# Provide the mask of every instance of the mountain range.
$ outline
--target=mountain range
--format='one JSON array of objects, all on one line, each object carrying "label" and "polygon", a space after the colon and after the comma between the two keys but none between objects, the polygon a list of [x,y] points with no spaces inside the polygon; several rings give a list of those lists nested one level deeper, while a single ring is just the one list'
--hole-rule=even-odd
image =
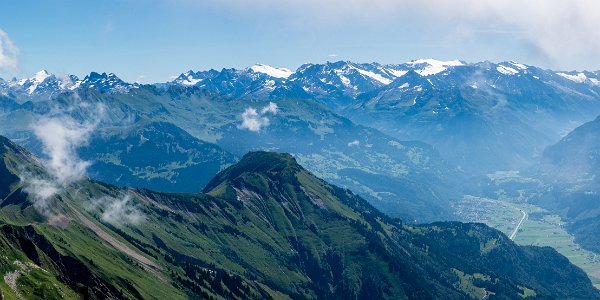
[{"label": "mountain range", "polygon": [[56,179],[33,155],[7,139],[0,136],[0,250],[5,284],[0,284],[3,297],[56,299],[63,298],[160,298],[295,299],[403,299],[408,298],[451,299],[484,298],[514,299],[519,297],[592,299],[600,296],[584,273],[551,248],[516,245],[503,234],[484,225],[452,222],[417,225],[410,225],[382,214],[360,197],[317,178],[297,163],[291,155],[269,152],[253,152],[245,155],[235,164],[222,171],[209,182],[201,194],[170,194],[141,189],[122,188],[84,179],[56,186],[51,192],[47,189]]},{"label": "mountain range", "polygon": [[[173,87],[189,88],[195,87],[213,94],[255,102],[262,102],[277,99],[297,99],[312,100],[358,124],[369,126],[399,140],[419,140],[430,144],[438,150],[443,158],[470,173],[484,174],[500,170],[512,170],[530,167],[532,162],[540,158],[544,148],[554,143],[574,128],[595,118],[600,112],[600,72],[552,71],[513,62],[492,63],[488,62],[468,63],[457,60],[447,61],[421,59],[402,64],[356,63],[345,61],[301,65],[296,71],[259,64],[243,69],[229,69],[185,72],[170,82],[151,85],[158,89],[174,91]],[[49,97],[71,90],[92,89],[109,93],[126,94],[132,89],[149,89],[143,85],[125,83],[113,74],[90,73],[83,81],[73,76],[59,77],[41,72],[32,78],[0,82],[0,93],[22,99]]]}]

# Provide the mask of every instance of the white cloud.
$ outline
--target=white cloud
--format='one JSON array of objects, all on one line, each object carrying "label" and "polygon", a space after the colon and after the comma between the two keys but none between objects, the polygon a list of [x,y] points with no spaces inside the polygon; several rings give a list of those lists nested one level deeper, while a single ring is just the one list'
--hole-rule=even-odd
[{"label": "white cloud", "polygon": [[255,108],[248,108],[242,113],[242,117],[243,121],[239,128],[247,129],[256,132],[260,132],[262,128],[268,126],[270,123],[269,119],[258,114]]},{"label": "white cloud", "polygon": [[361,143],[357,140],[355,140],[353,141],[348,143],[347,145],[348,147],[359,146],[360,144]]},{"label": "white cloud", "polygon": [[33,204],[37,211],[47,216],[51,216],[49,200],[57,193],[58,193],[60,189],[58,185],[53,180],[41,178],[32,175],[23,169],[20,173],[20,180],[25,184],[24,189],[25,192],[33,197]]},{"label": "white cloud", "polygon": [[110,223],[114,225],[123,224],[129,224],[136,225],[145,219],[145,216],[137,207],[130,203],[131,199],[131,195],[126,195],[120,199],[110,198],[103,198],[99,201],[102,201],[103,211],[101,217],[103,221]]},{"label": "white cloud", "polygon": [[245,110],[242,114],[242,123],[238,128],[249,130],[255,132],[260,132],[264,128],[270,126],[270,119],[266,116],[269,114],[275,115],[278,111],[278,107],[276,103],[269,102],[269,104],[262,108],[259,113],[255,108],[250,107]]},{"label": "white cloud", "polygon": [[43,118],[33,127],[35,135],[43,144],[43,151],[48,156],[47,165],[48,170],[62,186],[80,179],[84,177],[86,170],[90,163],[82,160],[77,156],[76,149],[86,143],[90,133],[93,128],[90,124],[81,124],[68,117],[60,118]]},{"label": "white cloud", "polygon": [[35,136],[42,142],[44,154],[48,157],[46,164],[47,169],[54,177],[59,184],[64,186],[81,179],[85,177],[86,171],[90,164],[88,161],[81,160],[77,154],[77,148],[85,145],[101,119],[104,113],[104,106],[98,105],[97,107],[89,109],[94,111],[88,121],[77,121],[70,116],[62,113],[51,116],[45,116],[40,118],[37,123],[32,126]]},{"label": "white cloud", "polygon": [[111,196],[106,196],[96,199],[94,199],[86,205],[86,210],[91,211],[98,210],[101,214],[100,218],[104,221],[114,225],[127,224],[136,225],[144,221],[146,217],[133,202],[133,198],[131,194],[125,193],[115,197]]},{"label": "white cloud", "polygon": [[19,49],[15,46],[13,42],[7,33],[0,28],[0,71],[4,70],[11,71],[16,71],[18,64],[18,59]]},{"label": "white cloud", "polygon": [[276,103],[270,102],[268,102],[270,103],[261,110],[261,114],[272,113],[272,114],[276,114],[278,111],[278,107]]},{"label": "white cloud", "polygon": [[[77,154],[77,149],[87,143],[92,133],[104,116],[104,106],[100,104],[93,106],[86,103],[80,103],[78,108],[70,107],[63,110],[55,111],[49,115],[40,117],[32,127],[33,132],[42,144],[42,150],[47,157],[43,162],[49,176],[34,176],[26,172],[22,172],[21,181],[26,185],[25,189],[32,197],[35,207],[42,213],[49,216],[51,212],[49,205],[50,198],[69,185],[84,178],[90,162],[81,159]],[[91,114],[85,118],[93,121],[77,121],[66,113],[81,109]]]},{"label": "white cloud", "polygon": [[108,204],[105,210],[102,214],[102,220],[112,224],[130,224],[135,225],[139,223],[144,220],[145,216],[134,206],[129,203],[131,198],[127,195],[126,197]]}]

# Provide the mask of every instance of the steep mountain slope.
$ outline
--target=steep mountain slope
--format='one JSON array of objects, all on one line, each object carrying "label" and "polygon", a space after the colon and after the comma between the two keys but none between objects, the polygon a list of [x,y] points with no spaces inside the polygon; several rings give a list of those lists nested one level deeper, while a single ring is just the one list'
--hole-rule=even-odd
[{"label": "steep mountain slope", "polygon": [[[52,180],[32,157],[21,148],[1,137],[2,178],[11,178],[2,187],[0,247],[11,256],[2,256],[5,274],[21,269],[14,285],[8,275],[7,285],[0,284],[3,294],[12,296],[18,293],[47,298],[71,295],[93,298],[205,298],[218,295],[230,299],[269,298],[343,298],[347,299],[406,298],[451,299],[482,298],[489,293],[500,299],[513,299],[527,292],[541,298],[578,298],[591,299],[600,297],[584,273],[550,248],[520,247],[498,232],[480,224],[440,223],[418,226],[402,224],[381,214],[361,198],[318,179],[297,164],[290,155],[263,152],[249,153],[237,164],[226,169],[207,185],[205,195],[166,194],[142,190],[126,190],[84,180],[61,188],[47,199],[45,214],[39,213],[39,200],[34,192],[36,181],[17,179],[24,176]],[[116,211],[114,201],[122,205]]]},{"label": "steep mountain slope", "polygon": [[595,120],[587,123],[575,129],[557,143],[546,148],[542,157],[540,168],[541,175],[557,183],[573,185],[578,189],[593,189],[598,190],[600,187],[600,178],[598,177],[600,169],[600,118],[596,118]]},{"label": "steep mountain slope", "polygon": [[575,129],[559,142],[547,148],[537,169],[537,174],[548,183],[549,191],[541,195],[538,200],[543,205],[560,213],[569,220],[569,228],[575,235],[579,243],[592,250],[600,253],[600,238],[598,234],[600,227],[600,159],[599,151],[600,147],[600,117],[595,120],[587,123]]}]

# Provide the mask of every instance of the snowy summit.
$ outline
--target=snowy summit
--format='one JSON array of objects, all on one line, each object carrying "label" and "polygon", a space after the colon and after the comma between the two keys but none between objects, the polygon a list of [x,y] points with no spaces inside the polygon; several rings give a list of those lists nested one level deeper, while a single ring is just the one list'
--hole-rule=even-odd
[{"label": "snowy summit", "polygon": [[275,78],[281,78],[286,79],[294,73],[292,70],[285,68],[277,68],[267,65],[261,64],[257,64],[249,68],[251,69],[251,70],[258,73],[262,73]]}]

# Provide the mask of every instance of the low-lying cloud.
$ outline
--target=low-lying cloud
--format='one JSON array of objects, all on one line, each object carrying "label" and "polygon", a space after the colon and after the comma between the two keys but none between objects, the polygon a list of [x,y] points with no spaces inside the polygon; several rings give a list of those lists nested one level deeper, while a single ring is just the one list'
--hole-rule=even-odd
[{"label": "low-lying cloud", "polygon": [[133,198],[129,193],[116,197],[110,197],[108,196],[93,200],[87,209],[92,210],[98,209],[101,213],[101,220],[102,220],[113,225],[136,225],[145,220],[145,216],[133,202]]},{"label": "low-lying cloud", "polygon": [[[45,157],[42,162],[48,174],[34,175],[26,171],[21,173],[21,180],[25,185],[25,190],[31,197],[35,208],[41,213],[49,217],[49,221],[61,216],[54,213],[51,200],[54,196],[74,183],[86,178],[86,172],[91,163],[79,157],[77,150],[88,143],[92,135],[105,116],[105,108],[103,104],[92,105],[81,101],[76,107],[72,106],[61,109],[55,109],[49,114],[38,119],[36,123],[32,125],[32,130],[37,139],[41,142]],[[125,224],[137,225],[144,220],[146,216],[133,203],[133,197],[128,193],[124,193],[117,196],[105,196],[98,198],[90,198],[86,206],[87,210],[99,210],[101,220],[114,225]],[[80,115],[78,120],[71,115]]]},{"label": "low-lying cloud", "polygon": [[[91,163],[80,158],[77,153],[77,149],[87,144],[92,134],[104,116],[104,106],[100,104],[95,105],[82,104],[77,108],[69,108],[62,110],[55,110],[48,115],[40,117],[36,123],[32,125],[32,131],[42,145],[42,151],[46,157],[41,160],[47,172],[47,175],[34,175],[28,172],[22,172],[21,180],[25,185],[25,191],[32,196],[34,206],[41,213],[48,216],[52,214],[49,199],[53,196],[73,183],[85,178],[87,169]],[[76,109],[88,111],[89,115],[82,121],[76,120],[67,113]]]},{"label": "low-lying cloud", "polygon": [[43,145],[43,152],[47,156],[46,165],[47,169],[60,185],[65,185],[83,178],[90,163],[79,158],[76,150],[87,143],[91,133],[96,126],[94,123],[81,123],[68,116],[59,116],[57,117],[43,117],[33,127],[33,131],[37,139],[41,141]]},{"label": "low-lying cloud", "polygon": [[258,111],[257,109],[250,107],[245,110],[242,114],[242,123],[238,128],[249,130],[255,132],[259,132],[270,125],[270,120],[267,115],[275,115],[278,111],[278,107],[276,103],[268,102],[270,103]]}]

